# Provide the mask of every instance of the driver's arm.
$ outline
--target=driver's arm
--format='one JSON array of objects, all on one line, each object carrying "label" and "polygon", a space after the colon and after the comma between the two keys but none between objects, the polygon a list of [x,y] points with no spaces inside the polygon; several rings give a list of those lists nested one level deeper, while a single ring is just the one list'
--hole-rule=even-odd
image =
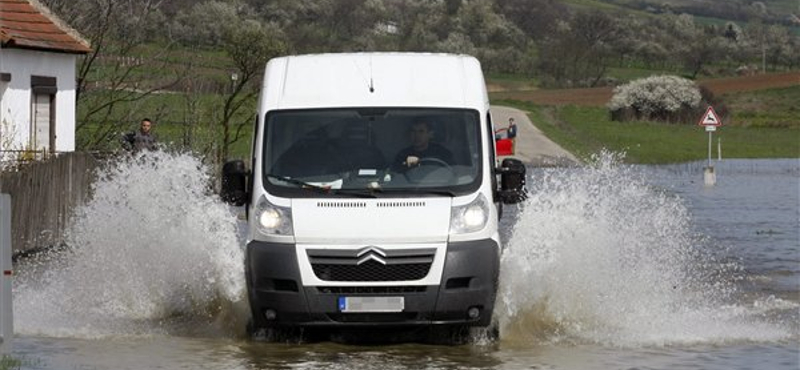
[{"label": "driver's arm", "polygon": [[392,171],[399,172],[405,172],[409,168],[408,164],[409,158],[413,156],[409,152],[411,151],[403,150],[397,154],[390,167]]}]

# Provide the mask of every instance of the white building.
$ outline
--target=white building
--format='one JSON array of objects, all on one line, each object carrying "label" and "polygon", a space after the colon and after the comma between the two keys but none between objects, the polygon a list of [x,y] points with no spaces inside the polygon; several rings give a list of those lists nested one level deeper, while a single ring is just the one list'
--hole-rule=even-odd
[{"label": "white building", "polygon": [[76,61],[79,55],[91,52],[89,43],[36,0],[16,1],[0,0],[0,151],[31,150],[55,152],[75,151],[76,70]]}]

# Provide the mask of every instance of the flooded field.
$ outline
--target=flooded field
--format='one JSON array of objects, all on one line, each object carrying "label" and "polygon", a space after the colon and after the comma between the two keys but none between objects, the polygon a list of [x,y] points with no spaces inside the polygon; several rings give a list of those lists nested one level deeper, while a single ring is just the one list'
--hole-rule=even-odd
[{"label": "flooded field", "polygon": [[701,163],[661,166],[625,166],[612,154],[599,155],[595,163],[578,168],[530,169],[531,199],[516,209],[506,209],[501,289],[495,314],[502,332],[499,342],[475,338],[473,344],[457,346],[413,345],[353,345],[338,343],[270,343],[252,340],[243,333],[248,313],[244,290],[242,255],[235,212],[208,194],[206,169],[192,156],[160,153],[111,166],[96,185],[94,200],[80,211],[68,237],[70,250],[21,262],[17,267],[14,295],[16,335],[12,356],[23,360],[23,369],[642,369],[798,369],[800,362],[800,162],[796,160],[729,160],[717,164],[718,186],[703,187]]}]

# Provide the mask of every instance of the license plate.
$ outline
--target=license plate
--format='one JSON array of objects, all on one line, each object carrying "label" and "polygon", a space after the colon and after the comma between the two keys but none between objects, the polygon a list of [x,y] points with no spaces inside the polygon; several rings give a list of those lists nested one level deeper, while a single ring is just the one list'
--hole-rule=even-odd
[{"label": "license plate", "polygon": [[364,312],[402,312],[404,308],[404,297],[338,297],[338,305],[339,311],[347,313]]}]

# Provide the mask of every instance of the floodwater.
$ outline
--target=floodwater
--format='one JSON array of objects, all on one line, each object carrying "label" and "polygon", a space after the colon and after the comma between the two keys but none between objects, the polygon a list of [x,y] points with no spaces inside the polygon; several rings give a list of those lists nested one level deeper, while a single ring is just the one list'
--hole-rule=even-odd
[{"label": "floodwater", "polygon": [[702,163],[661,166],[622,166],[617,154],[603,153],[592,164],[574,168],[530,169],[530,199],[515,209],[506,208],[501,289],[495,314],[501,329],[501,340],[493,342],[477,337],[472,344],[452,346],[414,344],[382,345],[354,345],[338,343],[269,343],[244,337],[247,310],[243,292],[242,259],[235,213],[207,193],[207,169],[190,155],[157,153],[109,166],[95,186],[93,201],[79,211],[67,239],[71,249],[18,263],[14,289],[15,337],[12,355],[23,361],[22,369],[656,369],[799,369],[800,361],[800,160],[727,160],[717,164],[718,185],[705,188],[702,179]]}]

